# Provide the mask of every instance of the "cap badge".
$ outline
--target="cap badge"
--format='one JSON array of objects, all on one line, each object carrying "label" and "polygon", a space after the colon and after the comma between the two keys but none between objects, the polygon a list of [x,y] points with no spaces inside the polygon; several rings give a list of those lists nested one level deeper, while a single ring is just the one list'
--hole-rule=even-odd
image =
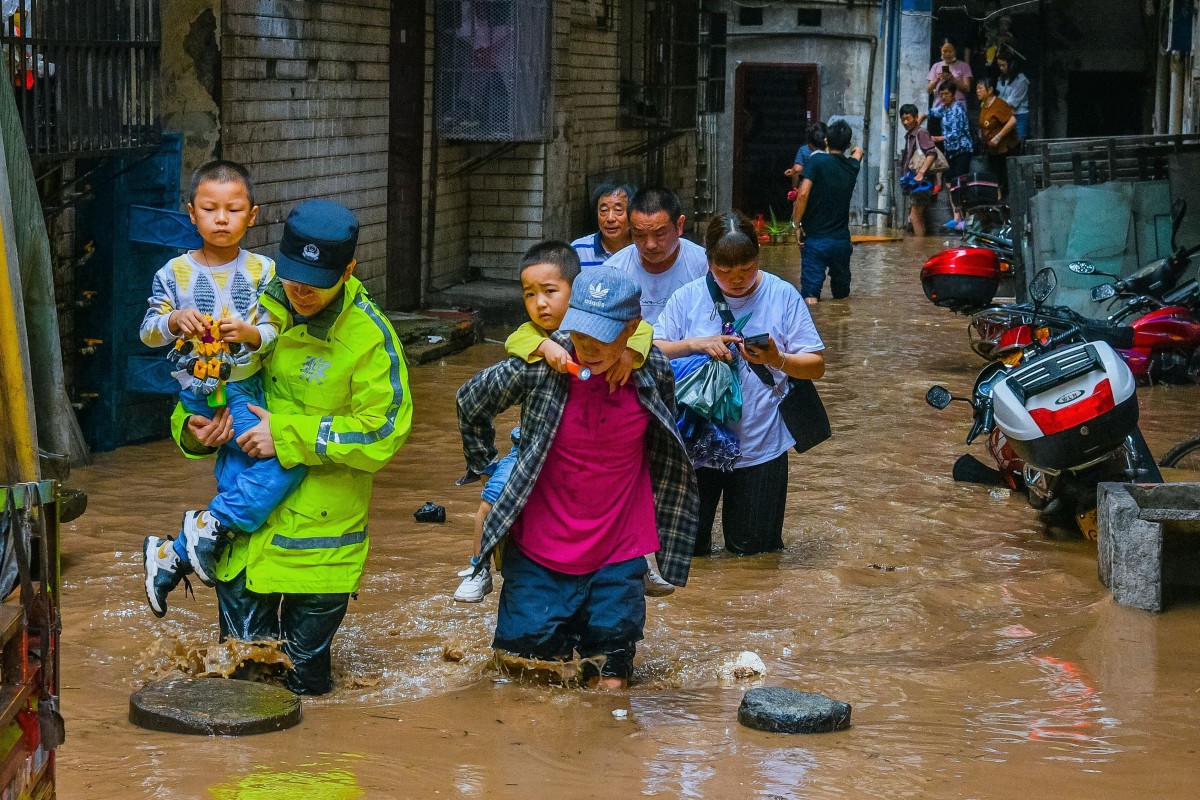
[{"label": "cap badge", "polygon": [[609,289],[605,287],[600,283],[597,283],[588,285],[588,293],[590,297],[596,300],[601,301],[605,299],[609,293]]},{"label": "cap badge", "polygon": [[311,261],[317,261],[320,257],[321,254],[319,248],[314,244],[310,243],[305,245],[302,251],[303,257]]}]

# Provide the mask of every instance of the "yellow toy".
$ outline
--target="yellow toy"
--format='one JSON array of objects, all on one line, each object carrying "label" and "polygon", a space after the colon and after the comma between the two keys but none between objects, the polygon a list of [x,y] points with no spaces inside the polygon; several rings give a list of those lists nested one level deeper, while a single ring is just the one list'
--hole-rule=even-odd
[{"label": "yellow toy", "polygon": [[218,408],[226,405],[225,386],[231,375],[234,367],[249,363],[250,353],[242,343],[236,343],[233,348],[221,339],[217,322],[206,314],[207,329],[202,336],[177,340],[168,358],[179,367],[173,374],[179,379],[185,390],[190,390],[206,396],[209,407]]}]

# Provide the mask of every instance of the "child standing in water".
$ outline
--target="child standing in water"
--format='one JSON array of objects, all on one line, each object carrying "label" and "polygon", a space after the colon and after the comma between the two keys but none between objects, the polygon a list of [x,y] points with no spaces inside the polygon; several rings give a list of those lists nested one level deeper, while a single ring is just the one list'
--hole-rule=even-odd
[{"label": "child standing in water", "polygon": [[[543,360],[555,371],[565,374],[573,364],[569,351],[548,337],[560,326],[571,295],[571,284],[581,271],[580,261],[574,248],[564,242],[550,240],[534,245],[523,256],[520,264],[524,302],[530,321],[521,325],[505,342],[505,352],[530,364]],[[506,484],[517,459],[521,429],[516,428],[511,432],[512,448],[506,456],[488,467],[488,478],[475,519],[475,542],[478,549],[484,521]],[[630,340],[629,346],[605,377],[610,387],[614,389],[627,382],[632,368],[642,366],[652,344],[652,328],[643,322]],[[469,566],[457,573],[463,579],[454,594],[454,600],[462,602],[479,602],[494,589],[491,571],[486,561],[481,562],[477,549]],[[666,596],[674,591],[674,586],[662,579],[650,558],[645,579],[645,593],[651,596]]]},{"label": "child standing in water", "polygon": [[[244,346],[250,353],[247,363],[234,366],[225,385],[225,405],[230,409],[236,437],[258,424],[260,419],[248,406],[265,407],[260,360],[275,344],[281,325],[258,301],[262,291],[274,277],[274,261],[240,248],[240,243],[258,214],[252,181],[246,167],[231,161],[213,161],[199,168],[192,177],[188,211],[202,238],[202,246],[168,262],[155,275],[148,309],[141,326],[141,340],[150,347],[174,345],[181,339],[198,338],[215,330],[221,342]],[[289,495],[306,473],[303,465],[285,470],[276,459],[250,459],[231,440],[229,465],[240,472],[237,490],[220,494],[207,509],[185,512],[179,537],[146,536],[143,545],[145,594],[152,613],[161,618],[167,613],[167,595],[192,571],[208,586],[214,585],[212,570],[222,547],[237,530],[255,531],[279,502]],[[187,375],[179,375],[184,387],[178,398],[188,412],[211,419],[219,406],[210,404],[211,389]]]},{"label": "child standing in water", "polygon": [[493,417],[512,405],[522,404],[521,442],[511,477],[483,525],[482,555],[485,559],[504,539],[502,588],[493,647],[516,656],[552,660],[583,658],[589,687],[622,690],[632,675],[634,653],[645,623],[644,556],[656,551],[663,578],[679,587],[686,583],[699,518],[695,475],[675,425],[674,381],[669,362],[657,349],[613,392],[603,379],[618,363],[641,319],[640,287],[629,275],[609,267],[597,267],[575,278],[566,315],[551,340],[594,374],[591,380],[556,372],[546,362],[529,363],[513,358],[480,372],[458,391],[458,411],[468,469],[481,474],[495,457]]}]

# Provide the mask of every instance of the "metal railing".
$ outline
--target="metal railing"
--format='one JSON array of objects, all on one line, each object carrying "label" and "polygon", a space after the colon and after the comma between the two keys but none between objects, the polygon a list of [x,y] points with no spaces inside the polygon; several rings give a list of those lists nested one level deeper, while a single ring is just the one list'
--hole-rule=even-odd
[{"label": "metal railing", "polygon": [[39,156],[92,155],[154,147],[160,142],[159,83],[160,43],[159,0],[0,0],[0,50],[5,76],[13,88],[30,155]]}]

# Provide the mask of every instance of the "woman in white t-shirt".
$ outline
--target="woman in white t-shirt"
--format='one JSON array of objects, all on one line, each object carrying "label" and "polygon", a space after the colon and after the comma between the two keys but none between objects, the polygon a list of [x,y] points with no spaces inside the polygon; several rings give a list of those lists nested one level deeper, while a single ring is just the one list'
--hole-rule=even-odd
[{"label": "woman in white t-shirt", "polygon": [[[741,333],[748,338],[765,332],[770,337],[762,348],[746,347],[739,336],[722,335],[722,318],[717,312],[705,277],[682,286],[670,298],[654,326],[656,344],[670,359],[700,353],[734,363],[741,384],[743,403],[741,420],[729,426],[739,439],[743,456],[731,473],[705,467],[697,470],[701,509],[700,529],[696,541],[696,553],[703,556],[712,552],[712,528],[718,504],[723,500],[722,519],[726,549],[736,554],[750,554],[782,549],[782,531],[788,479],[788,451],[796,444],[778,411],[790,378],[818,379],[824,374],[823,346],[802,296],[794,286],[759,268],[759,245],[752,222],[737,212],[714,217],[707,227],[705,241],[710,273],[735,319],[751,314]],[[749,366],[764,364],[775,382],[771,389]],[[735,357],[728,346],[735,342],[739,357]]]}]

